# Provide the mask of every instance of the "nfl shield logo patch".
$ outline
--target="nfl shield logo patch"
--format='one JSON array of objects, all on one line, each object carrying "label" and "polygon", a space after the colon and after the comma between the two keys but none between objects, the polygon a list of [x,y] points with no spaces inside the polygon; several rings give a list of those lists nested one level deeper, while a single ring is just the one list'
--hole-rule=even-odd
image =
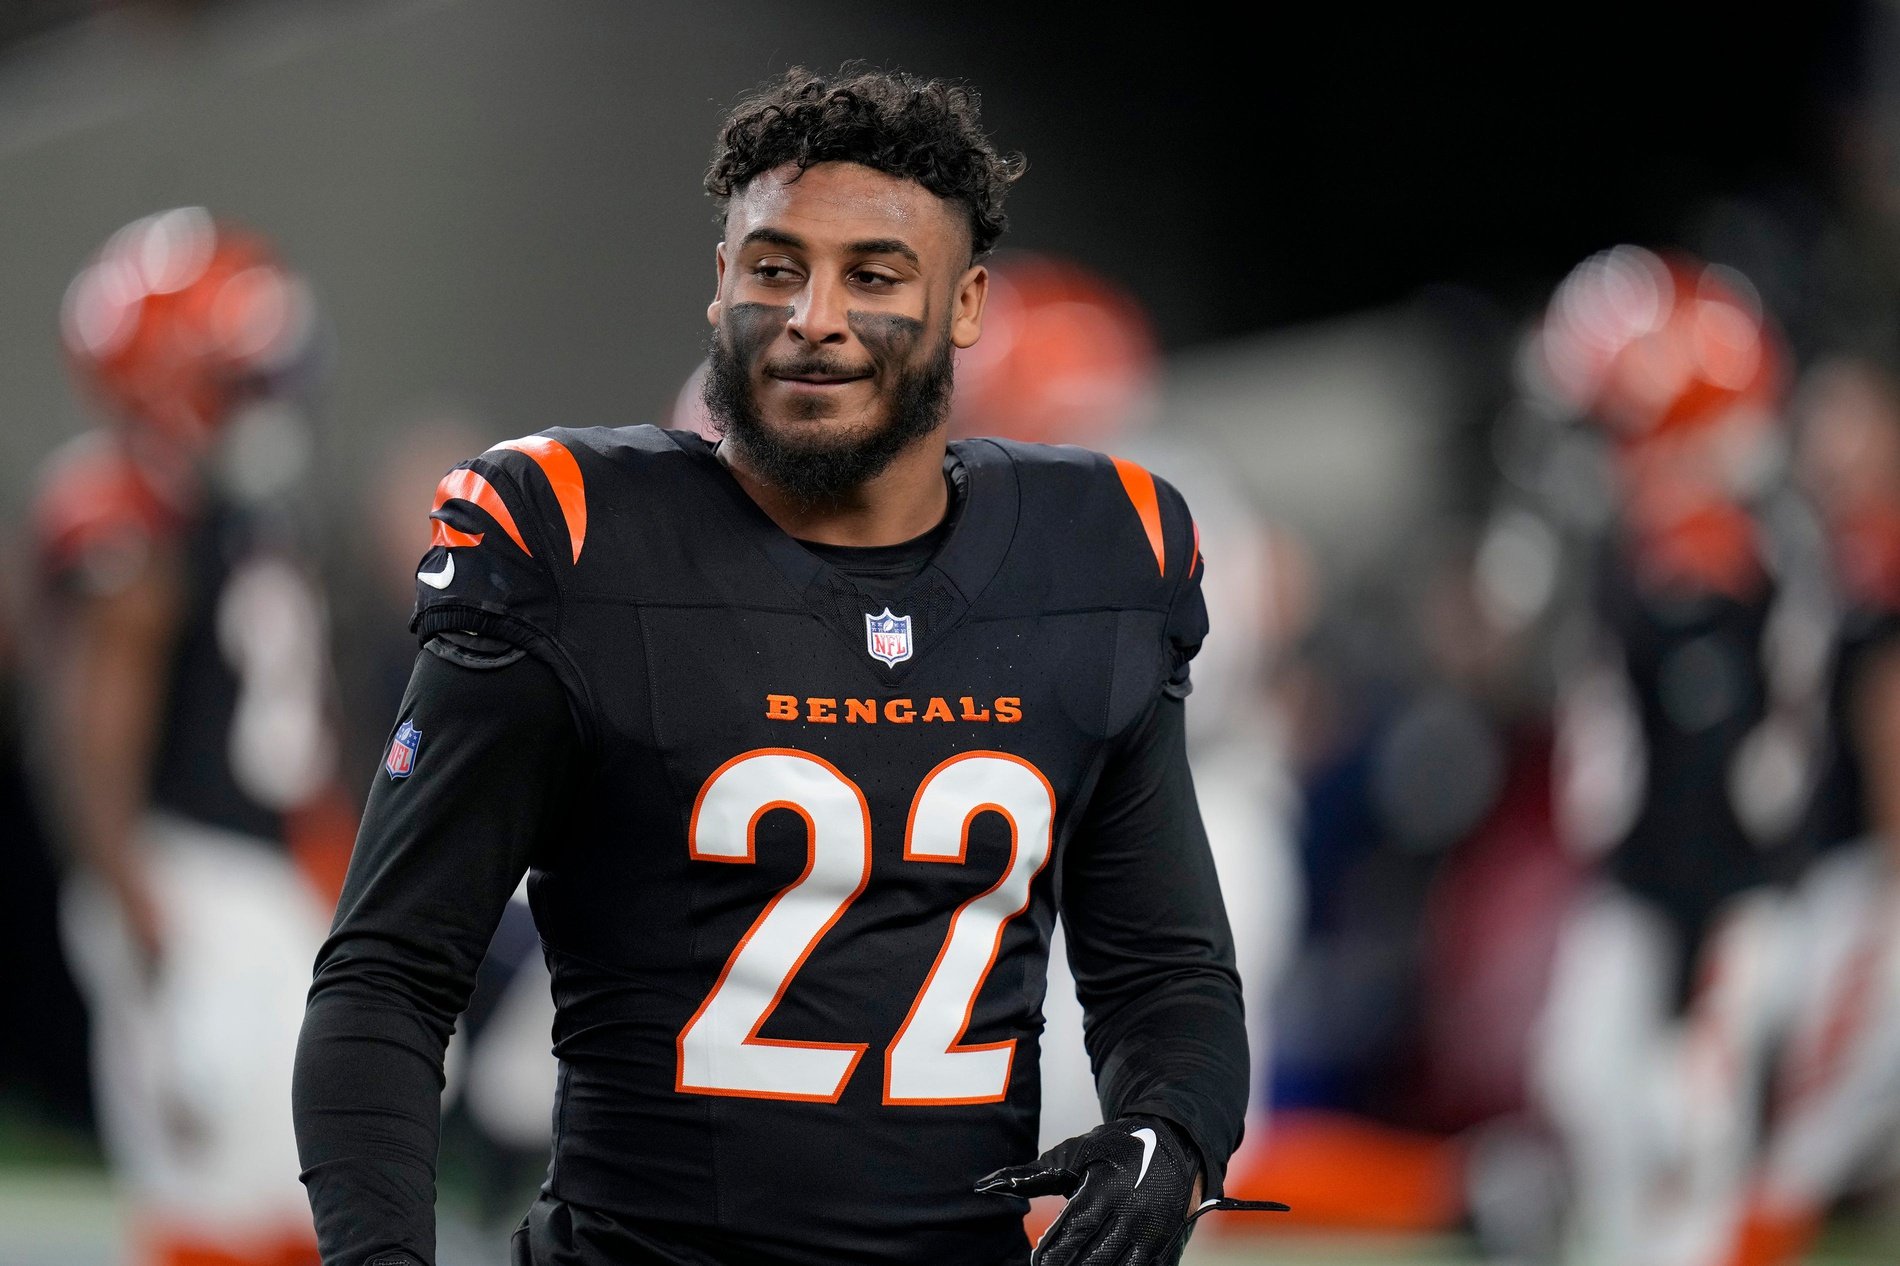
[{"label": "nfl shield logo patch", "polygon": [[384,763],[386,772],[393,779],[406,778],[412,771],[420,740],[420,733],[410,721],[405,720],[395,734]]},{"label": "nfl shield logo patch", "polygon": [[894,615],[887,606],[881,615],[866,615],[867,635],[867,648],[871,656],[892,667],[912,657],[912,617]]}]

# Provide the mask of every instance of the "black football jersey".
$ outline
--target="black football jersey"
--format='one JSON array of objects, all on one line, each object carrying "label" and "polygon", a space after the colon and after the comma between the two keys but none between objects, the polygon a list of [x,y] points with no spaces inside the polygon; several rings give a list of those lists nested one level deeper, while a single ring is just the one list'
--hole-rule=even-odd
[{"label": "black football jersey", "polygon": [[[1047,953],[1060,901],[1074,940],[1099,947],[1114,988],[1159,999],[1175,988],[1209,997],[1233,1026],[1243,1104],[1245,1058],[1229,939],[1204,851],[1130,892],[1113,857],[1092,858],[1091,816],[1116,795],[1103,779],[1120,745],[1187,683],[1187,665],[1206,632],[1196,531],[1178,494],[1140,468],[1079,449],[972,440],[952,445],[963,495],[933,559],[910,582],[876,597],[774,525],[697,435],[638,427],[548,432],[502,446],[450,473],[437,491],[435,542],[419,568],[417,634],[467,631],[524,648],[560,677],[580,730],[583,771],[530,875],[530,896],[552,974],[561,1071],[549,1194],[632,1224],[678,1228],[677,1242],[725,1245],[706,1260],[1010,1262],[1024,1255],[1020,1204],[971,1189],[990,1169],[1034,1156],[1039,1091],[1037,1053]],[[1121,1050],[1141,1089],[1110,1109],[1195,1117],[1169,1098],[1232,1098],[1231,1087],[1169,1087],[1194,1070]],[[388,799],[429,776],[431,745],[454,741],[412,728]],[[1238,1102],[1229,1121],[1182,1121],[1217,1165],[1238,1136]],[[1184,920],[1179,892],[1195,884],[1212,895],[1201,916]]]},{"label": "black football jersey", "polygon": [[156,810],[273,845],[283,845],[287,811],[305,804],[333,771],[323,609],[284,516],[207,488],[185,508],[161,501],[121,444],[105,434],[83,437],[48,464],[34,512],[39,567],[56,613],[69,596],[109,591],[135,575],[153,551],[169,551],[179,564],[178,626],[165,663],[164,700],[149,778],[149,804]]},{"label": "black football jersey", "polygon": [[1740,808],[1745,788],[1744,749],[1769,714],[1771,686],[1765,642],[1777,592],[1769,577],[1745,593],[1671,591],[1642,583],[1628,557],[1618,557],[1603,579],[1600,611],[1625,668],[1643,742],[1642,783],[1638,813],[1609,858],[1611,876],[1667,913],[1696,940],[1725,903],[1744,890],[1787,879],[1797,863],[1793,829],[1762,830]]}]

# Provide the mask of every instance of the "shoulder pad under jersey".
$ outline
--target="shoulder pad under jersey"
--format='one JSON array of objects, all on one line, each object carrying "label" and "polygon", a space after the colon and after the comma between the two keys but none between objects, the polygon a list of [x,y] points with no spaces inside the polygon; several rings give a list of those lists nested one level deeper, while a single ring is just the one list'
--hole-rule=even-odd
[{"label": "shoulder pad under jersey", "polygon": [[133,577],[156,543],[174,538],[184,525],[178,509],[166,503],[118,442],[109,433],[93,432],[67,443],[47,461],[40,475],[31,514],[35,561],[43,580],[56,587],[106,593]]},{"label": "shoulder pad under jersey", "polygon": [[1047,604],[1056,609],[1102,609],[1155,612],[1158,618],[1136,623],[1161,687],[1183,695],[1188,690],[1188,665],[1208,633],[1207,614],[1200,587],[1205,570],[1198,531],[1185,501],[1172,485],[1135,463],[1073,446],[1050,446],[997,441],[1013,460],[1021,480],[1023,529],[1048,557]]}]

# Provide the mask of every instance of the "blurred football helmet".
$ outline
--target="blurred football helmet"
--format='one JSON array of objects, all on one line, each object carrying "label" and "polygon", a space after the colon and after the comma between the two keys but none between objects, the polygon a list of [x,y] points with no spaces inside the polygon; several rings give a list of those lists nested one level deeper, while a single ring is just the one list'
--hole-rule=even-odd
[{"label": "blurred football helmet", "polygon": [[1781,406],[1787,354],[1747,280],[1731,269],[1626,245],[1595,254],[1576,267],[1556,290],[1533,342],[1532,368],[1552,394],[1608,434],[1613,442],[1616,512],[1635,547],[1640,569],[1655,581],[1734,593],[1750,592],[1761,580],[1761,548],[1749,506],[1785,474],[1786,447]]},{"label": "blurred football helmet", "polygon": [[1782,389],[1785,355],[1751,285],[1737,272],[1681,255],[1664,256],[1628,244],[1597,253],[1579,264],[1555,290],[1536,342],[1550,384],[1565,401],[1628,443],[1710,423],[1741,410],[1772,416]]},{"label": "blurred football helmet", "polygon": [[203,448],[240,402],[273,389],[308,361],[316,341],[315,308],[306,282],[286,267],[266,241],[241,228],[215,221],[202,207],[183,207],[140,218],[114,233],[71,283],[64,300],[61,327],[66,354],[76,376],[124,421],[167,442],[194,449]]},{"label": "blurred football helmet", "polygon": [[1076,264],[1051,257],[1005,253],[989,263],[990,285],[979,342],[958,354],[952,420],[956,433],[994,435],[1028,441],[1098,443],[1136,420],[1150,408],[1159,354],[1149,320],[1137,302],[1121,288]]}]

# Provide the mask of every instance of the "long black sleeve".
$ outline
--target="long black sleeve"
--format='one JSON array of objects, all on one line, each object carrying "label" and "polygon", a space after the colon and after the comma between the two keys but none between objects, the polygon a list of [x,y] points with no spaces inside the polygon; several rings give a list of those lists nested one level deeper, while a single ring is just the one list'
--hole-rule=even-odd
[{"label": "long black sleeve", "polygon": [[419,735],[407,774],[376,773],[332,933],[319,955],[297,1055],[292,1101],[301,1162],[326,1266],[361,1266],[376,1254],[400,1251],[433,1262],[435,1174],[444,1049],[504,905],[531,863],[545,851],[581,765],[581,741],[562,686],[549,668],[529,656],[478,670],[425,649],[418,657],[399,718]]},{"label": "long black sleeve", "polygon": [[1239,1144],[1249,1089],[1248,1049],[1232,938],[1187,762],[1184,703],[1175,692],[1165,692],[1116,752],[1065,862],[1060,893],[1071,967],[1085,1015],[1085,1037],[1106,1119],[1140,1112],[1164,1118],[1185,1129],[1202,1155],[1207,1196],[1220,1195],[1227,1159]]}]

